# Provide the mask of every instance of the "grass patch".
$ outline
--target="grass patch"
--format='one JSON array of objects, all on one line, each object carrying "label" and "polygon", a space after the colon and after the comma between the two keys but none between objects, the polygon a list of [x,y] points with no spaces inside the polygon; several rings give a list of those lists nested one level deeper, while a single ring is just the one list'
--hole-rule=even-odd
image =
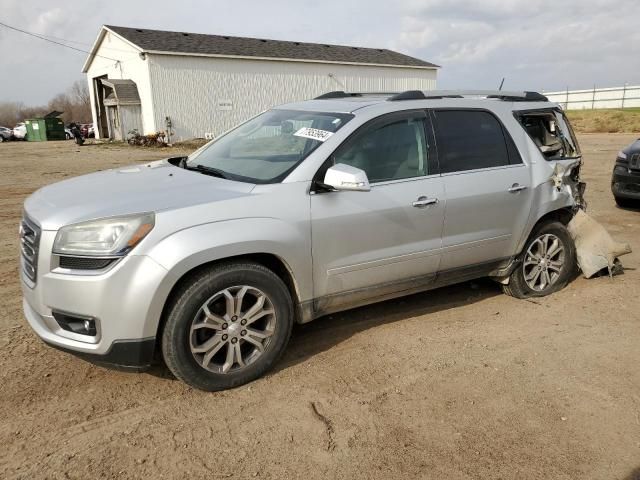
[{"label": "grass patch", "polygon": [[568,110],[566,113],[569,118],[574,129],[578,133],[640,133],[640,108],[623,109],[612,110],[607,109],[593,110]]}]

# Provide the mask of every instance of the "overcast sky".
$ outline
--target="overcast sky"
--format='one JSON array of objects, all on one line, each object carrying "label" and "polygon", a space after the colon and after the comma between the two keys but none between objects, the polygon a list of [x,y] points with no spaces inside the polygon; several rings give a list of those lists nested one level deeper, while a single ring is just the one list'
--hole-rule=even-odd
[{"label": "overcast sky", "polygon": [[[286,0],[181,0],[78,2],[52,2],[48,0],[1,0],[0,21],[33,32],[63,39],[79,49],[89,49],[102,24],[290,40],[389,48],[441,65],[438,88],[497,88],[502,77],[506,77],[504,89],[553,90],[623,85],[624,81],[640,85],[640,1],[636,0],[341,0],[290,1]],[[41,104],[82,77],[80,71],[86,55],[8,30],[0,25],[0,100],[22,101],[29,105]]]}]

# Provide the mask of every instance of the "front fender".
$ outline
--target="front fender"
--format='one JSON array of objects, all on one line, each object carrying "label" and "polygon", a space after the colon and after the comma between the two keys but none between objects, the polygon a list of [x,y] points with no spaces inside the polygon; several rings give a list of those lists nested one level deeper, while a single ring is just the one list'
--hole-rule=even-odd
[{"label": "front fender", "polygon": [[210,262],[236,256],[261,253],[275,255],[283,261],[292,275],[300,302],[311,299],[312,293],[312,272],[310,236],[305,228],[304,223],[293,225],[278,219],[258,217],[221,221],[204,224],[178,231],[166,237],[150,248],[145,253],[169,272],[155,293],[148,322],[159,321],[165,303],[172,289],[185,274],[197,267]]}]

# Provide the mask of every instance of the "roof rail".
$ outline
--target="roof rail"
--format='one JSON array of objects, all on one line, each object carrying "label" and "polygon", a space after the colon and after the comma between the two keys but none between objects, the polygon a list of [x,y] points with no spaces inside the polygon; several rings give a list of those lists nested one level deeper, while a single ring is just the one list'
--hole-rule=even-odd
[{"label": "roof rail", "polygon": [[314,100],[323,99],[329,99],[348,98],[368,96],[389,96],[394,95],[398,92],[353,92],[337,91],[333,91],[321,95],[314,98]]},{"label": "roof rail", "polygon": [[409,90],[392,96],[387,100],[392,101],[412,100],[431,99],[454,98],[463,98],[469,96],[474,96],[499,99],[506,101],[548,101],[547,97],[537,92],[532,92],[528,91],[522,92],[486,90],[433,90],[429,91]]},{"label": "roof rail", "polygon": [[425,92],[418,90],[411,90],[400,93],[394,95],[387,99],[390,101],[414,100],[429,99],[456,98],[463,98],[463,95],[457,93],[431,92]]},{"label": "roof rail", "polygon": [[342,91],[333,91],[326,93],[314,98],[315,99],[328,99],[341,98],[356,97],[361,95],[357,93],[349,93]]},{"label": "roof rail", "polygon": [[524,102],[535,101],[544,102],[549,101],[547,97],[537,92],[529,91],[520,92],[516,91],[484,90],[432,90],[428,91],[416,90],[408,90],[408,91],[392,93],[388,92],[356,92],[334,91],[323,94],[314,99],[333,99],[348,98],[370,96],[388,96],[387,101],[421,100],[432,99],[475,97],[488,98],[514,102]]}]

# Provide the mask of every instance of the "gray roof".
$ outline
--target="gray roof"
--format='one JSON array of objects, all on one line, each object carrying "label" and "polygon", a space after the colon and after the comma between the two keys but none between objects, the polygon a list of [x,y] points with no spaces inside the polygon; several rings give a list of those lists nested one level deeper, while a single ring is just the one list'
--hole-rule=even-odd
[{"label": "gray roof", "polygon": [[140,104],[140,98],[136,84],[131,79],[101,79],[103,84],[113,89],[113,92],[109,94],[105,100],[109,100],[109,103],[118,104]]},{"label": "gray roof", "polygon": [[106,25],[104,26],[145,51],[158,51],[184,54],[253,57],[336,62],[418,67],[427,68],[437,68],[438,65],[387,49],[381,49],[287,41],[203,34],[143,29]]}]

